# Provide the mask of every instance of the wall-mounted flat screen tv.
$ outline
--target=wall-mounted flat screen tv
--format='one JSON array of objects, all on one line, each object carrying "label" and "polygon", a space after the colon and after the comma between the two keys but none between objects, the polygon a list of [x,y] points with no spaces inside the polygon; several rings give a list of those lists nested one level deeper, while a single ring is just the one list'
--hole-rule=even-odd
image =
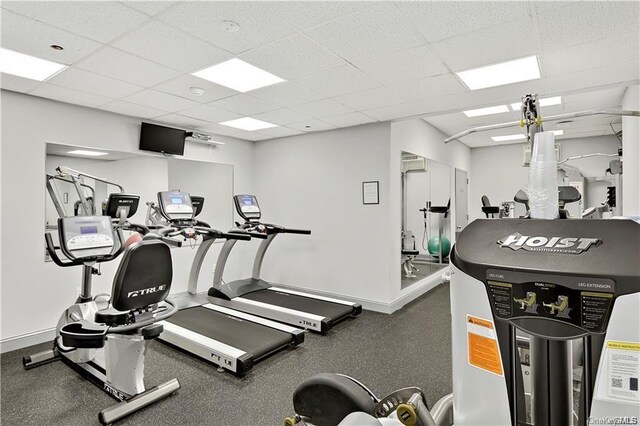
[{"label": "wall-mounted flat screen tv", "polygon": [[159,152],[166,154],[183,155],[185,142],[186,132],[183,130],[142,122],[141,125],[140,144],[139,149],[148,151]]}]

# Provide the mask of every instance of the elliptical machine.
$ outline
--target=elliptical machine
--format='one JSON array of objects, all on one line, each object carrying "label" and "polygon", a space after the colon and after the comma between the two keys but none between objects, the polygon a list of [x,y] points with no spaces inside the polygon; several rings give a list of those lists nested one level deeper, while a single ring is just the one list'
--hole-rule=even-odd
[{"label": "elliptical machine", "polygon": [[[144,383],[144,364],[146,343],[160,335],[163,326],[156,323],[176,313],[178,309],[167,300],[172,280],[172,265],[169,247],[158,239],[139,242],[125,249],[121,229],[115,229],[109,216],[76,216],[57,219],[60,247],[55,247],[50,233],[45,234],[47,250],[52,260],[60,267],[83,266],[82,290],[76,302],[64,311],[58,323],[52,349],[25,357],[22,364],[26,370],[54,361],[60,360],[94,383],[120,403],[99,412],[99,421],[103,424],[111,424],[151,404],[169,396],[180,388],[179,380],[173,379],[146,390]],[[97,301],[91,292],[92,276],[101,274],[95,265],[113,260],[125,252],[113,282],[110,305],[107,309],[99,309]],[[61,260],[57,251],[62,252],[68,261]]]}]

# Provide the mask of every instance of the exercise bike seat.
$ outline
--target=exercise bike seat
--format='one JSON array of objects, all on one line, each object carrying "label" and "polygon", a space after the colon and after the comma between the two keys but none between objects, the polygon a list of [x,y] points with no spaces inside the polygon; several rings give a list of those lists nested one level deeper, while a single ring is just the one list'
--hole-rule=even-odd
[{"label": "exercise bike seat", "polygon": [[123,325],[127,324],[129,312],[118,311],[110,307],[110,308],[96,312],[94,319],[95,319],[96,323],[104,324],[110,326],[119,325]]},{"label": "exercise bike seat", "polygon": [[294,412],[308,419],[314,426],[333,426],[338,424],[350,414],[356,412],[373,413],[376,403],[371,395],[361,386],[347,377],[335,374],[321,373],[306,380],[296,388],[293,397]]}]

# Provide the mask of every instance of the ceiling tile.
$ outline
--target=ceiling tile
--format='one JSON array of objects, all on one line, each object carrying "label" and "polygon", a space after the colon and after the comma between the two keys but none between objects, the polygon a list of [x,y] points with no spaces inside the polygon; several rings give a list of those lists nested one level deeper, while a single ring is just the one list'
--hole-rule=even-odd
[{"label": "ceiling tile", "polygon": [[602,67],[619,62],[623,57],[625,62],[636,62],[640,61],[640,37],[637,30],[636,32],[629,33],[571,47],[543,53],[540,59],[542,71],[545,76],[551,76],[579,71],[592,68]]},{"label": "ceiling tile", "polygon": [[630,85],[638,82],[640,75],[640,64],[637,62],[622,63],[612,64],[606,67],[579,71],[545,79],[544,83],[549,93],[559,93],[590,88],[594,89],[603,86],[615,84],[619,84]]},{"label": "ceiling tile", "polygon": [[419,2],[397,2],[399,9],[403,11],[408,20],[429,42],[433,42],[457,35],[477,30],[524,17],[529,15],[529,2],[519,1],[466,1],[462,2],[452,1],[421,1]]},{"label": "ceiling tile", "polygon": [[76,64],[77,67],[100,74],[146,87],[150,87],[178,76],[179,72],[146,60],[110,47],[106,47],[82,61]]},{"label": "ceiling tile", "polygon": [[121,3],[127,6],[131,7],[148,15],[152,16],[157,14],[166,9],[175,3],[172,1],[156,0],[153,1],[122,1]]},{"label": "ceiling tile", "polygon": [[629,2],[607,1],[586,1],[575,3],[568,7],[552,10],[538,15],[538,29],[543,50],[548,51],[576,45],[626,33],[635,33],[637,37],[640,20],[640,2],[634,1]]},{"label": "ceiling tile", "polygon": [[70,67],[57,74],[46,82],[79,91],[115,99],[123,97],[142,90],[143,88],[135,85],[72,67]]},{"label": "ceiling tile", "polygon": [[196,102],[183,98],[169,94],[153,90],[145,90],[129,96],[123,99],[125,101],[169,112],[174,112],[192,108],[198,105]]},{"label": "ceiling tile", "polygon": [[331,116],[323,117],[323,121],[333,124],[339,127],[346,127],[358,125],[373,122],[378,120],[363,114],[359,112],[352,112],[354,113],[349,113]]},{"label": "ceiling tile", "polygon": [[330,99],[325,99],[321,100],[303,104],[297,105],[289,108],[307,114],[314,117],[321,118],[333,115],[353,112],[353,110],[340,103]]},{"label": "ceiling tile", "polygon": [[424,113],[421,109],[410,103],[396,104],[398,105],[387,106],[370,110],[363,111],[363,113],[381,121],[385,121],[418,115]]},{"label": "ceiling tile", "polygon": [[283,126],[273,127],[274,128],[264,129],[260,130],[259,133],[263,134],[271,138],[291,136],[294,135],[303,134],[304,132],[286,127]]},{"label": "ceiling tile", "polygon": [[281,125],[287,125],[291,123],[300,122],[306,120],[311,120],[312,118],[300,112],[291,110],[286,108],[281,109],[277,110],[255,115],[253,118],[265,121],[271,123]]},{"label": "ceiling tile", "polygon": [[251,96],[265,100],[281,106],[286,107],[309,102],[321,99],[326,96],[303,88],[297,84],[290,82],[284,82],[251,91]]},{"label": "ceiling tile", "polygon": [[30,79],[8,74],[2,73],[0,75],[0,86],[2,89],[25,93],[26,93],[35,88],[42,82]]},{"label": "ceiling tile", "polygon": [[469,93],[460,93],[458,94],[448,95],[437,97],[431,97],[414,101],[413,103],[420,108],[426,113],[442,112],[452,110],[473,109],[478,105],[474,97]]},{"label": "ceiling tile", "polygon": [[239,130],[235,130],[237,131],[233,133],[233,137],[235,137],[246,140],[251,141],[257,141],[262,140],[269,139],[272,137],[256,132],[245,131]]},{"label": "ceiling tile", "polygon": [[[236,54],[286,36],[296,31],[291,27],[270,13],[269,2],[179,2],[160,16],[159,19],[169,24],[177,27],[216,46],[220,47]],[[230,20],[240,24],[240,29],[236,32],[226,31],[220,23],[225,20]]]},{"label": "ceiling tile", "polygon": [[251,115],[274,110],[281,108],[277,105],[245,94],[241,94],[229,97],[210,103],[211,106],[244,115]]},{"label": "ceiling tile", "polygon": [[105,104],[113,100],[102,96],[94,95],[46,83],[43,83],[29,93],[33,95],[51,99],[62,102],[91,107],[97,107]]},{"label": "ceiling tile", "polygon": [[[65,31],[24,16],[19,15],[3,9],[1,15],[1,35],[0,40],[3,47],[16,51],[63,64],[70,64],[92,53],[103,46],[100,43]],[[52,49],[49,45],[58,45],[64,47],[62,51]]]},{"label": "ceiling tile", "polygon": [[110,1],[2,1],[2,7],[73,33],[81,35],[100,42],[106,43],[136,27],[150,17],[138,11],[125,6],[121,3]]},{"label": "ceiling tile", "polygon": [[204,121],[181,115],[172,113],[154,118],[154,121],[156,121],[185,129],[186,130],[193,130],[207,125],[208,123]]},{"label": "ceiling tile", "polygon": [[358,111],[372,109],[384,106],[392,105],[400,103],[406,100],[393,91],[384,87],[375,88],[340,96],[333,98],[337,101]]},{"label": "ceiling tile", "polygon": [[338,66],[347,64],[344,60],[313,41],[303,33],[297,33],[290,36],[256,48],[243,53],[238,57],[253,65],[259,67],[282,78],[290,80]]},{"label": "ceiling tile", "polygon": [[357,11],[376,4],[376,2],[360,1],[306,1],[275,1],[269,3],[271,10],[282,20],[300,30],[315,26],[340,18],[342,18]]},{"label": "ceiling tile", "polygon": [[394,4],[382,2],[375,6],[363,9],[345,17],[304,31],[318,43],[326,47],[348,61],[355,61],[382,55],[398,50],[409,48],[423,44],[422,38],[414,28],[405,24],[406,19]]},{"label": "ceiling tile", "polygon": [[468,90],[456,77],[451,74],[445,74],[437,76],[431,77],[424,79],[401,82],[388,86],[400,96],[405,99],[422,99],[460,93],[468,92]]},{"label": "ceiling tile", "polygon": [[114,101],[107,104],[100,106],[99,109],[129,116],[149,119],[166,114],[164,112],[156,109],[143,106],[122,101]]},{"label": "ceiling tile", "polygon": [[[239,93],[233,90],[207,81],[189,74],[185,74],[177,78],[168,81],[154,87],[152,89],[159,91],[190,99],[200,103],[207,103],[234,95]],[[204,89],[204,94],[198,96],[188,89],[194,87]]]},{"label": "ceiling tile", "polygon": [[328,130],[337,128],[336,126],[326,122],[320,120],[314,119],[306,120],[301,122],[289,124],[288,127],[298,130],[306,132],[311,132]]},{"label": "ceiling tile", "polygon": [[524,34],[535,34],[531,17],[527,17],[457,36],[432,44],[433,49],[452,71],[460,71],[538,54],[539,50],[536,43],[513,43]]},{"label": "ceiling tile", "polygon": [[152,21],[113,43],[114,46],[128,52],[171,68],[190,73],[231,58],[232,54],[224,50],[215,47],[195,37],[161,22]]},{"label": "ceiling tile", "polygon": [[180,115],[186,116],[213,123],[219,123],[225,121],[241,118],[243,117],[240,115],[207,105],[201,105],[188,109],[189,110],[180,111]]},{"label": "ceiling tile", "polygon": [[321,93],[326,97],[333,97],[349,93],[356,92],[380,86],[379,84],[362,72],[350,65],[346,65],[340,67],[334,68],[296,80],[296,83],[305,88],[314,92]]},{"label": "ceiling tile", "polygon": [[384,84],[391,84],[401,81],[414,80],[418,79],[446,73],[449,71],[435,54],[432,49],[426,46],[419,46],[414,48],[405,49],[364,61],[358,61],[354,62],[357,67],[378,81]]}]

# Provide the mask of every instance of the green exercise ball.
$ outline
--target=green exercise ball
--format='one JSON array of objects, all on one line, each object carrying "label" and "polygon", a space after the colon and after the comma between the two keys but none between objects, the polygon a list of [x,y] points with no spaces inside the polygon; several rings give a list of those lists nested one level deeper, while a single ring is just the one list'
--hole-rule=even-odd
[{"label": "green exercise ball", "polygon": [[[440,238],[436,236],[429,239],[428,244],[428,250],[431,255],[435,257],[439,257]],[[444,258],[448,256],[450,252],[451,248],[451,243],[447,238],[443,236],[442,239],[442,257]]]}]

